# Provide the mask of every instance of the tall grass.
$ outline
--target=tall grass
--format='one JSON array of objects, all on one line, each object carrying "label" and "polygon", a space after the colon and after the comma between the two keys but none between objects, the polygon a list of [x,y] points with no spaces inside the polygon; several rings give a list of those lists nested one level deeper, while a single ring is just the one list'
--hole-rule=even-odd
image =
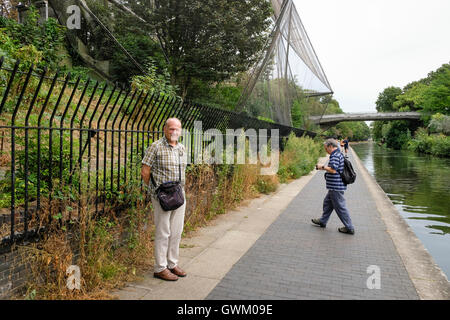
[{"label": "tall grass", "polygon": [[[95,203],[88,197],[84,197],[80,212],[77,218],[71,220],[69,224],[62,227],[57,216],[52,221],[47,231],[39,242],[19,247],[18,263],[27,265],[30,270],[29,279],[27,280],[25,298],[40,299],[107,299],[112,298],[109,290],[135,278],[150,267],[153,248],[151,240],[153,232],[148,206],[143,199],[139,201],[133,206],[118,215],[112,210],[105,211],[101,217],[94,217]],[[81,276],[81,290],[71,290],[66,286],[68,266],[75,265],[80,268]],[[134,193],[139,190],[129,190]],[[41,220],[46,218],[46,213]]]},{"label": "tall grass", "polygon": [[[276,179],[276,176],[269,178],[259,175],[260,166],[248,164],[234,165],[220,165],[210,166],[202,164],[192,166],[187,173],[186,184],[187,206],[187,210],[184,229],[186,233],[204,225],[218,214],[223,214],[228,210],[234,208],[244,200],[256,197],[264,191],[257,186],[267,179]],[[274,181],[272,189],[274,191],[278,183]]]},{"label": "tall grass", "polygon": [[280,156],[280,166],[278,172],[278,176],[281,183],[284,183],[292,179],[297,179],[302,176],[307,174],[314,169],[315,166],[319,157],[322,153],[322,144],[319,142],[308,137],[303,137],[299,138],[292,134],[291,133],[283,152]]}]

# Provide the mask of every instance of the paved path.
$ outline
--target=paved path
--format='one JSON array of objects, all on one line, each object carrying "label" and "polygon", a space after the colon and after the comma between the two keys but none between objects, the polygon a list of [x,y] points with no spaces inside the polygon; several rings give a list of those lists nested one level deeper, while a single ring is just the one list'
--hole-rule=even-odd
[{"label": "paved path", "polygon": [[[321,216],[323,197],[326,193],[323,172],[314,171],[308,175],[285,185],[281,185],[277,192],[254,199],[223,215],[219,215],[205,227],[198,229],[190,238],[183,238],[180,250],[180,265],[189,275],[174,282],[168,282],[153,278],[153,271],[149,270],[140,281],[130,283],[124,288],[112,292],[119,299],[166,300],[239,299],[439,299],[450,300],[450,283],[383,191],[358,160],[350,157],[358,176],[356,183],[350,186],[345,196],[356,231],[354,236],[338,233],[337,228],[342,225],[334,212],[325,230],[312,225],[310,219]],[[367,279],[373,275],[367,271],[370,266],[378,266],[380,273],[381,289],[371,289],[367,288]]]},{"label": "paved path", "polygon": [[[359,172],[358,167],[354,164],[358,177],[354,185],[350,185],[345,195],[347,203],[356,232],[353,236],[339,233],[336,229],[342,225],[334,211],[326,228],[322,229],[311,224],[310,220],[321,215],[322,201],[326,193],[323,172],[317,173],[265,232],[231,269],[209,294],[206,299],[419,299],[417,292],[377,209],[376,204]],[[374,265],[380,268],[381,289],[368,289],[367,282],[372,273],[368,273],[368,267]]]}]

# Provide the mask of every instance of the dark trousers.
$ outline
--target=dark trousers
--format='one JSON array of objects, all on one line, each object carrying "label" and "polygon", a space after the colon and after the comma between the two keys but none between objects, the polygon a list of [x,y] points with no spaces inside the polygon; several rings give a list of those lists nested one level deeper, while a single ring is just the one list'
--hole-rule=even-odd
[{"label": "dark trousers", "polygon": [[350,230],[354,230],[350,216],[345,202],[344,195],[344,191],[329,190],[324,200],[323,205],[323,214],[320,220],[325,226],[328,221],[333,210],[335,210],[339,218],[346,228]]}]

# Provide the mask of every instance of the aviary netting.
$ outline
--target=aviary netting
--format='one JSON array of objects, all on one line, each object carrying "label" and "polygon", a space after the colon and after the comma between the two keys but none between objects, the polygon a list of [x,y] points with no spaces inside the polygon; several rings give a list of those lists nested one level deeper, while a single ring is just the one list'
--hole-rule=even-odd
[{"label": "aviary netting", "polygon": [[[271,0],[274,11],[272,30],[258,63],[252,67],[249,73],[249,77],[239,101],[236,109],[246,111],[251,114],[271,119],[276,122],[284,125],[293,126],[292,115],[293,107],[301,108],[312,97],[329,95],[333,92],[305,29],[295,6],[292,0]],[[300,114],[304,117],[304,113],[299,109]],[[305,124],[305,118],[301,122]]]}]

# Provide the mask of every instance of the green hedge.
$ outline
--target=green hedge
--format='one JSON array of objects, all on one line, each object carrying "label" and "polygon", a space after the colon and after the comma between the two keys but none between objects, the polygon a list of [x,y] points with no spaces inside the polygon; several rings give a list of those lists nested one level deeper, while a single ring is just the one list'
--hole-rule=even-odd
[{"label": "green hedge", "polygon": [[435,156],[446,157],[450,157],[450,137],[443,134],[435,134],[429,135],[425,129],[421,128],[416,133],[415,138],[408,142],[408,149],[414,151],[421,153],[431,154]]}]

